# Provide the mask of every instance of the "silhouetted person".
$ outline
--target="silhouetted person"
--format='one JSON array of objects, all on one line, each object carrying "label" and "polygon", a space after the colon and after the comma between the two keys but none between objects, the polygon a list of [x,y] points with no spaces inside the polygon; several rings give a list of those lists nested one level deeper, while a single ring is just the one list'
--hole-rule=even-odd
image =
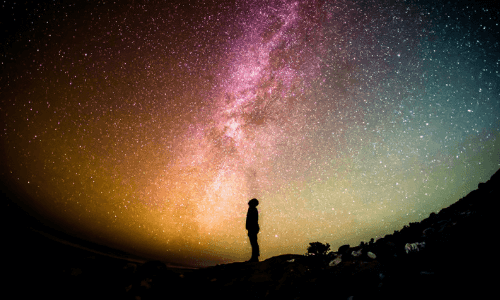
[{"label": "silhouetted person", "polygon": [[258,206],[259,202],[258,200],[254,198],[248,202],[249,208],[247,213],[246,226],[247,231],[248,229],[248,234],[250,242],[252,249],[252,256],[249,262],[258,262],[260,254],[259,247],[257,240],[257,235],[260,229],[258,223],[258,211],[256,207]]}]

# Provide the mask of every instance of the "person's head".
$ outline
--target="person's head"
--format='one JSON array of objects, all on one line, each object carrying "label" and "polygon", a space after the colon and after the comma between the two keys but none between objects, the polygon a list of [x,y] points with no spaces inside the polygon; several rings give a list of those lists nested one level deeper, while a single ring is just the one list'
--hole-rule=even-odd
[{"label": "person's head", "polygon": [[248,202],[248,205],[254,207],[258,206],[259,202],[257,199],[254,198],[252,199]]}]

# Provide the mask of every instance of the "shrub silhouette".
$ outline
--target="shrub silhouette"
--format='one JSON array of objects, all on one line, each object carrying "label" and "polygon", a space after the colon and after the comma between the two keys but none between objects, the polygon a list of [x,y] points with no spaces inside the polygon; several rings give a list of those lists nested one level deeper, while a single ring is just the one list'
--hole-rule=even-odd
[{"label": "shrub silhouette", "polygon": [[328,243],[324,244],[323,244],[319,242],[312,242],[314,243],[310,243],[310,245],[307,250],[308,251],[307,255],[314,256],[326,256],[328,253],[330,249],[330,245]]}]

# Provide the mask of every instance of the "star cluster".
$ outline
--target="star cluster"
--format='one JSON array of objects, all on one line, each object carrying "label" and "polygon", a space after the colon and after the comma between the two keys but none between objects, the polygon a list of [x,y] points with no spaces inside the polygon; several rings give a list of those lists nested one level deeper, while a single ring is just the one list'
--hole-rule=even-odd
[{"label": "star cluster", "polygon": [[3,185],[18,192],[22,202],[44,220],[71,234],[147,257],[175,260],[199,266],[221,261],[240,261],[249,258],[250,250],[245,224],[248,199],[259,198],[261,259],[284,253],[305,253],[309,242],[329,242],[333,248],[382,236],[448,206],[489,178],[500,167],[500,89],[498,83],[500,75],[500,14],[486,4],[443,4],[430,1],[129,1],[111,2],[90,0],[24,4],[3,2],[0,94],[2,177]]}]

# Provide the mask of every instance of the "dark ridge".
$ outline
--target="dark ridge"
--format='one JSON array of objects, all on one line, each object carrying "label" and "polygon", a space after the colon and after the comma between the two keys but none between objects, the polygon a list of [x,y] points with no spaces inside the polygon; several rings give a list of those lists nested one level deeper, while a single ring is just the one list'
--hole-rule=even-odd
[{"label": "dark ridge", "polygon": [[[15,298],[48,297],[55,299],[161,299],[172,298],[195,299],[213,297],[220,299],[312,299],[326,296],[332,299],[475,299],[493,295],[493,276],[490,268],[494,260],[491,239],[493,235],[493,214],[494,204],[500,197],[500,169],[485,183],[480,183],[477,189],[455,203],[419,222],[411,223],[400,230],[374,241],[363,242],[356,246],[344,245],[335,252],[319,255],[307,255],[285,254],[257,262],[229,263],[201,269],[170,268],[162,261],[149,261],[145,263],[125,261],[67,246],[55,242],[46,247],[42,256],[34,254],[40,252],[37,245],[46,245],[48,241],[32,231],[25,231],[26,236],[13,235],[4,225],[4,234],[8,237],[7,241],[20,241],[22,248],[8,243],[6,248],[13,249],[5,257],[7,278],[4,291]],[[36,223],[22,211],[11,207],[14,217]],[[29,244],[21,244],[33,239]]]}]

